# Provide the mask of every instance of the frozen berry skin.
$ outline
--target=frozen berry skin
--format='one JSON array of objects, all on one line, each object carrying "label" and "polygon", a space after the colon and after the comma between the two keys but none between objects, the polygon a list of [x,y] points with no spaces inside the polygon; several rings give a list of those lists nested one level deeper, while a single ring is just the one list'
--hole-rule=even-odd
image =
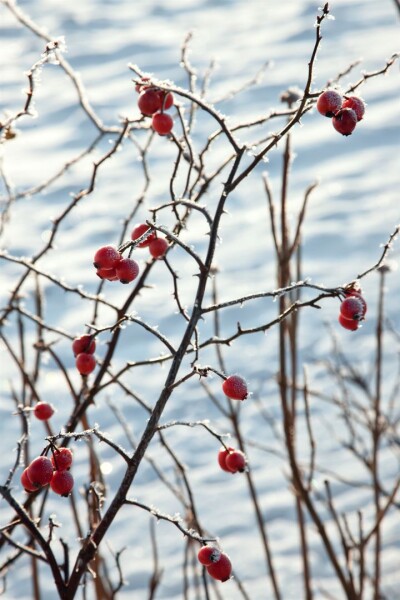
[{"label": "frozen berry skin", "polygon": [[248,395],[247,385],[244,379],[237,375],[231,375],[223,382],[222,387],[223,391],[230,399],[239,400],[245,400]]},{"label": "frozen berry skin", "polygon": [[363,307],[363,315],[362,313],[363,318],[364,318],[367,311],[367,305],[366,301],[362,295],[361,292],[355,290],[351,290],[347,292],[346,293],[346,297],[356,297],[361,303]]},{"label": "frozen berry skin", "polygon": [[96,344],[95,339],[90,334],[85,334],[76,338],[75,338],[72,344],[72,349],[75,356],[81,353],[93,354],[96,348]]},{"label": "frozen berry skin", "polygon": [[228,447],[227,449],[223,447],[219,450],[219,451],[217,459],[218,459],[218,463],[222,470],[226,471],[227,472],[231,472],[229,468],[227,467],[226,462],[227,457],[229,453],[234,451],[235,449],[232,447]]},{"label": "frozen berry skin", "polygon": [[149,251],[152,257],[156,259],[160,259],[164,257],[168,248],[168,242],[163,238],[155,238],[149,245]]},{"label": "frozen berry skin", "polygon": [[56,469],[50,482],[50,486],[53,491],[57,494],[66,497],[70,494],[72,490],[74,485],[74,481],[73,477],[69,471],[65,470],[60,471]]},{"label": "frozen berry skin", "polygon": [[53,467],[52,463],[50,459],[44,456],[39,456],[31,462],[27,469],[27,475],[32,484],[36,489],[43,486],[47,485],[51,481],[53,474]]},{"label": "frozen berry skin", "polygon": [[162,108],[162,99],[160,96],[159,91],[154,88],[149,88],[141,92],[138,99],[138,105],[139,109],[143,115],[147,116],[151,116]]},{"label": "frozen berry skin", "polygon": [[356,96],[349,96],[351,97],[346,97],[343,103],[342,108],[348,108],[353,109],[357,117],[357,121],[361,121],[365,113],[365,104],[362,99]]},{"label": "frozen berry skin", "polygon": [[236,450],[229,453],[226,458],[226,464],[225,462],[227,468],[231,473],[244,472],[246,465],[246,458],[243,452]]},{"label": "frozen berry skin", "polygon": [[37,419],[42,421],[46,421],[51,418],[51,417],[54,413],[54,409],[52,405],[48,403],[44,402],[39,402],[35,405],[34,410],[34,414]]},{"label": "frozen berry skin", "polygon": [[127,258],[121,260],[116,269],[118,279],[122,284],[127,284],[133,281],[137,276],[139,272],[139,266],[135,260]]},{"label": "frozen berry skin", "polygon": [[158,93],[160,98],[161,106],[161,110],[167,110],[173,106],[174,102],[174,98],[172,93],[171,92],[167,92],[163,90],[159,90]]},{"label": "frozen berry skin", "polygon": [[105,279],[109,281],[117,281],[118,279],[115,268],[111,268],[113,269],[97,269],[96,271],[96,275],[101,279]]},{"label": "frozen berry skin", "polygon": [[227,555],[222,552],[220,558],[217,562],[206,567],[207,571],[211,577],[222,582],[224,582],[230,579],[232,571],[232,567],[231,562]]},{"label": "frozen berry skin", "polygon": [[70,448],[62,447],[56,450],[53,450],[53,453],[51,457],[51,461],[55,470],[60,471],[67,470],[71,467],[73,459],[73,454]]},{"label": "frozen berry skin", "polygon": [[162,112],[158,112],[153,115],[152,122],[152,127],[155,132],[162,136],[167,135],[172,131],[173,125],[173,120],[170,115]]},{"label": "frozen berry skin", "polygon": [[[134,241],[139,238],[147,231],[150,229],[148,225],[144,223],[135,226],[131,234],[131,239]],[[156,238],[154,231],[148,235],[145,240],[139,243],[136,247],[139,248],[143,248],[148,247],[151,242]]]},{"label": "frozen berry skin", "polygon": [[122,258],[120,254],[116,248],[112,246],[105,246],[98,249],[95,254],[93,264],[96,269],[110,269],[115,268],[118,263]]},{"label": "frozen berry skin", "polygon": [[342,327],[348,330],[354,331],[358,329],[359,327],[359,321],[353,319],[349,319],[345,318],[340,312],[338,319],[339,322]]},{"label": "frozen berry skin", "polygon": [[197,556],[200,563],[206,566],[209,566],[214,563],[219,561],[221,554],[220,550],[214,546],[208,545],[201,547],[199,551]]},{"label": "frozen berry skin", "polygon": [[341,303],[340,308],[340,312],[343,317],[347,319],[351,319],[359,321],[364,318],[364,308],[363,304],[361,300],[355,296],[350,296]]},{"label": "frozen berry skin", "polygon": [[354,130],[356,126],[357,122],[357,118],[356,114],[354,110],[350,108],[342,108],[338,113],[333,116],[332,121],[333,127],[340,133],[345,136],[349,136]]},{"label": "frozen berry skin", "polygon": [[40,486],[34,486],[30,480],[27,472],[29,468],[25,468],[21,475],[20,481],[26,492],[33,492],[37,490]]},{"label": "frozen berry skin", "polygon": [[77,355],[75,363],[77,369],[81,375],[87,375],[93,372],[96,366],[96,361],[93,355],[85,353],[81,353]]},{"label": "frozen berry skin", "polygon": [[337,92],[333,90],[327,90],[319,96],[316,106],[319,113],[331,119],[342,107],[342,96]]}]

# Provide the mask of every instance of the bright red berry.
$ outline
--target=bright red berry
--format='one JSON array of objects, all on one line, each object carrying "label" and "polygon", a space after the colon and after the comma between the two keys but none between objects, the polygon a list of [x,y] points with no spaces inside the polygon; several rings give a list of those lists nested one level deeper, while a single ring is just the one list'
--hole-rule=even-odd
[{"label": "bright red berry", "polygon": [[60,447],[62,448],[54,449],[51,458],[52,463],[54,468],[58,471],[68,470],[71,466],[73,459],[73,454],[70,449],[65,447]]},{"label": "bright red berry", "polygon": [[72,349],[75,356],[81,353],[93,354],[96,348],[96,344],[95,340],[92,335],[87,334],[82,335],[82,336],[75,338],[72,344]]},{"label": "bright red berry", "polygon": [[221,552],[220,558],[217,562],[210,565],[206,567],[207,571],[211,577],[220,581],[224,582],[228,580],[231,576],[232,568],[231,562],[227,555]]},{"label": "bright red berry", "polygon": [[42,486],[47,485],[51,481],[53,474],[53,467],[52,463],[50,459],[44,456],[39,456],[31,462],[27,469],[27,475],[32,484],[36,489]]},{"label": "bright red berry", "polygon": [[[143,235],[147,231],[151,229],[147,224],[143,223],[135,226],[131,234],[131,239],[134,241]],[[156,237],[154,232],[149,234],[145,240],[139,243],[136,247],[139,248],[144,248],[148,246]]]},{"label": "bright red berry", "polygon": [[137,276],[139,272],[139,266],[137,262],[132,259],[127,258],[122,260],[117,264],[116,270],[117,276],[121,283],[127,284],[134,280]]},{"label": "bright red berry", "polygon": [[357,117],[357,121],[362,120],[365,112],[365,104],[361,98],[355,96],[352,96],[345,98],[343,103],[342,108],[349,108],[353,109]]},{"label": "bright red berry", "polygon": [[34,413],[35,417],[39,420],[45,421],[51,418],[51,417],[54,413],[54,408],[51,404],[44,402],[39,402],[35,405],[34,409]]},{"label": "bright red berry", "polygon": [[96,366],[96,362],[95,357],[91,354],[81,353],[77,355],[75,363],[77,369],[81,375],[87,375],[94,371]]},{"label": "bright red berry", "polygon": [[341,109],[343,100],[341,95],[337,92],[333,90],[327,90],[318,97],[316,106],[318,111],[323,115],[327,117],[331,118]]},{"label": "bright red berry", "polygon": [[229,471],[233,473],[240,472],[244,472],[246,465],[246,458],[243,452],[239,451],[240,450],[236,450],[227,454],[226,461],[226,466]]},{"label": "bright red berry", "polygon": [[344,136],[348,136],[352,133],[356,126],[357,122],[357,116],[354,110],[350,108],[343,108],[337,113],[333,116],[332,123],[335,129]]},{"label": "bright red berry", "polygon": [[30,480],[27,472],[29,468],[25,468],[21,475],[20,481],[26,492],[33,492],[37,490],[39,486],[34,486]]},{"label": "bright red berry", "polygon": [[240,400],[244,400],[248,397],[247,385],[244,379],[237,375],[232,375],[223,381],[222,388],[226,396],[227,396],[231,399]]},{"label": "bright red berry", "polygon": [[200,563],[206,566],[209,566],[214,563],[219,561],[221,555],[221,551],[217,547],[209,545],[201,547],[198,553],[198,559]]},{"label": "bright red berry", "polygon": [[219,465],[224,471],[231,472],[229,468],[227,467],[226,462],[227,456],[231,453],[229,452],[233,452],[236,450],[232,447],[228,447],[227,449],[223,447],[219,450],[218,457],[217,456]]},{"label": "bright red berry", "polygon": [[149,245],[149,251],[153,258],[157,259],[161,259],[165,254],[168,248],[168,242],[163,238],[155,238]]},{"label": "bright red berry", "polygon": [[340,312],[338,319],[338,320],[342,327],[349,330],[354,331],[358,329],[359,327],[359,322],[358,320],[350,319],[345,318]]},{"label": "bright red berry", "polygon": [[160,98],[161,104],[161,110],[167,110],[172,107],[173,103],[174,105],[174,100],[173,95],[171,92],[167,92],[163,90],[159,90],[158,93]]},{"label": "bright red berry", "polygon": [[53,491],[57,494],[66,497],[69,495],[72,490],[74,485],[74,481],[73,477],[69,471],[65,470],[60,471],[56,469],[50,482],[50,486]]},{"label": "bright red berry", "polygon": [[102,268],[104,269],[97,269],[96,271],[96,275],[101,279],[105,279],[109,281],[117,281],[118,279],[115,268],[110,269],[106,269]]},{"label": "bright red berry", "polygon": [[361,291],[351,290],[347,292],[346,293],[346,297],[356,297],[361,303],[363,307],[363,313],[362,315],[364,318],[367,311],[367,304],[363,296],[362,297]]},{"label": "bright red berry", "polygon": [[347,319],[351,319],[359,321],[364,318],[364,308],[363,304],[359,298],[355,296],[349,296],[341,303],[340,307],[340,311],[341,315]]},{"label": "bright red berry", "polygon": [[111,246],[105,246],[98,249],[95,254],[94,259],[94,265],[96,269],[110,269],[115,268],[118,263],[121,259],[121,255],[115,247]]},{"label": "bright red berry", "polygon": [[153,130],[157,132],[158,134],[163,136],[169,134],[173,127],[173,120],[170,115],[162,112],[157,112],[153,115],[152,122],[152,126]]},{"label": "bright red berry", "polygon": [[142,114],[147,116],[151,116],[159,110],[161,109],[162,103],[162,99],[160,96],[159,91],[154,88],[149,88],[141,92],[138,99],[138,107]]}]

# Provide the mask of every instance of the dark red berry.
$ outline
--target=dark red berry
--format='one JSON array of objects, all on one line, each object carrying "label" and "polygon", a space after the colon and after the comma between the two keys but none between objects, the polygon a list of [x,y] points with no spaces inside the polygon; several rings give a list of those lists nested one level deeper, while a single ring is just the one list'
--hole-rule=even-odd
[{"label": "dark red berry", "polygon": [[138,100],[138,107],[142,114],[147,116],[151,116],[159,110],[161,109],[161,104],[162,100],[160,97],[159,90],[153,88],[149,88],[151,89],[146,89],[140,93]]},{"label": "dark red berry", "polygon": [[101,279],[105,279],[109,281],[117,281],[118,279],[115,268],[111,268],[113,269],[97,269],[96,271],[96,275]]},{"label": "dark red berry", "polygon": [[173,94],[171,92],[167,92],[163,90],[159,90],[158,93],[160,98],[161,104],[161,110],[167,110],[173,106],[174,102]]},{"label": "dark red berry", "polygon": [[34,409],[34,413],[35,417],[39,420],[45,421],[51,418],[51,417],[54,413],[54,409],[52,405],[45,402],[39,402],[35,405]]},{"label": "dark red berry", "polygon": [[71,466],[73,459],[73,454],[70,448],[62,447],[58,449],[54,449],[52,454],[51,459],[54,469],[59,471],[68,470]]},{"label": "dark red berry", "polygon": [[[131,234],[131,240],[135,241],[151,228],[147,224],[143,223],[135,226]],[[136,247],[139,248],[144,248],[148,246],[156,237],[154,232],[148,235],[145,240],[139,243]]]},{"label": "dark red berry", "polygon": [[231,562],[227,555],[221,552],[220,558],[217,562],[210,565],[206,567],[207,571],[211,577],[220,581],[224,582],[228,580],[231,576],[232,568]]},{"label": "dark red berry", "polygon": [[165,254],[168,248],[168,242],[163,238],[155,238],[149,245],[149,251],[153,258],[158,259],[162,258]]},{"label": "dark red berry", "polygon": [[342,108],[338,113],[333,116],[332,123],[335,129],[344,136],[348,136],[352,133],[356,126],[357,122],[357,116],[354,110],[350,108]]},{"label": "dark red berry", "polygon": [[153,130],[157,132],[158,134],[163,136],[169,134],[173,127],[173,120],[170,115],[162,112],[157,112],[153,115],[152,122],[152,126]]},{"label": "dark red berry", "polygon": [[77,355],[75,363],[77,369],[81,375],[87,375],[94,371],[96,365],[96,361],[93,355],[85,353],[81,353]]},{"label": "dark red berry", "polygon": [[127,258],[121,260],[116,268],[117,276],[121,283],[127,284],[134,280],[137,276],[139,272],[139,266],[135,260]]},{"label": "dark red berry", "polygon": [[74,481],[73,477],[69,471],[65,470],[60,471],[56,469],[50,482],[50,486],[53,491],[57,494],[66,497],[70,494],[72,490],[74,485]]},{"label": "dark red berry", "polygon": [[93,354],[96,348],[96,344],[95,340],[92,335],[87,334],[82,335],[82,336],[75,338],[72,344],[72,349],[75,356],[81,353]]},{"label": "dark red berry", "polygon": [[240,472],[244,472],[246,465],[246,458],[243,452],[237,450],[234,451],[229,453],[226,458],[226,466],[229,471],[233,473]]},{"label": "dark red berry", "polygon": [[226,396],[227,396],[231,399],[240,400],[244,400],[248,397],[247,385],[244,379],[237,375],[231,375],[222,383],[222,388]]},{"label": "dark red berry", "polygon": [[232,447],[228,447],[227,449],[223,447],[219,450],[218,457],[217,456],[219,465],[224,471],[231,472],[229,468],[227,467],[226,462],[227,456],[228,456],[230,452],[234,452],[236,450]]},{"label": "dark red berry", "polygon": [[42,486],[47,485],[51,481],[53,474],[53,467],[52,463],[50,459],[44,456],[39,456],[31,462],[27,469],[27,475],[32,484],[36,489]]},{"label": "dark red berry", "polygon": [[96,269],[110,269],[115,268],[117,264],[121,259],[121,255],[115,247],[111,246],[105,246],[98,249],[95,254],[94,259],[94,265]]},{"label": "dark red berry", "polygon": [[349,108],[353,109],[356,114],[357,118],[357,122],[358,121],[362,120],[363,117],[365,112],[365,105],[362,99],[358,97],[354,96],[346,97],[343,103],[342,108]]},{"label": "dark red berry", "polygon": [[339,314],[338,320],[342,327],[349,330],[354,331],[358,329],[359,327],[359,321],[353,319],[349,319],[345,318],[342,314]]},{"label": "dark red berry", "polygon": [[28,474],[28,468],[25,468],[21,475],[20,481],[26,492],[33,492],[37,490],[40,486],[34,486],[30,480]]},{"label": "dark red berry", "polygon": [[219,560],[221,556],[221,551],[217,547],[209,545],[201,547],[198,553],[198,559],[200,563],[206,566],[209,566]]},{"label": "dark red berry", "polygon": [[331,118],[341,109],[342,105],[342,96],[337,92],[333,90],[327,90],[318,97],[316,106],[318,111],[323,115],[327,117]]}]

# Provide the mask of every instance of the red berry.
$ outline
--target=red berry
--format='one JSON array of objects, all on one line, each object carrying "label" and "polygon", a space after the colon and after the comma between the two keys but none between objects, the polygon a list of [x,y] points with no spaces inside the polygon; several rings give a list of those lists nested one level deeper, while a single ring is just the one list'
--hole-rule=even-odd
[{"label": "red berry", "polygon": [[361,292],[355,290],[351,290],[347,292],[346,291],[346,296],[349,297],[356,297],[361,303],[363,307],[363,313],[362,315],[364,318],[367,311],[367,304],[364,298],[361,293]]},{"label": "red berry", "polygon": [[207,571],[211,577],[220,581],[224,582],[228,580],[231,576],[232,568],[231,562],[227,555],[221,552],[220,558],[217,562],[210,565],[206,567]]},{"label": "red berry", "polygon": [[56,469],[50,482],[50,487],[55,493],[65,497],[69,495],[72,490],[74,485],[74,481],[73,477],[69,471],[65,470],[60,471]]},{"label": "red berry", "polygon": [[96,275],[101,279],[105,279],[109,281],[117,281],[118,279],[115,268],[110,269],[106,269],[102,268],[96,270]]},{"label": "red berry", "polygon": [[337,92],[333,90],[327,90],[318,97],[316,106],[318,111],[323,115],[327,117],[331,118],[341,109],[342,105],[342,96]]},{"label": "red berry", "polygon": [[339,314],[338,320],[342,327],[349,330],[354,331],[358,329],[359,327],[359,321],[353,319],[349,319],[345,318],[342,314]]},{"label": "red berry", "polygon": [[86,375],[90,374],[94,370],[96,366],[96,362],[95,357],[91,354],[81,353],[77,355],[75,364],[77,369],[81,375]]},{"label": "red berry", "polygon": [[236,450],[232,447],[228,447],[227,449],[223,447],[219,450],[218,457],[217,456],[219,465],[224,471],[231,472],[229,468],[227,467],[226,462],[227,456],[231,453],[229,452],[233,452]]},{"label": "red berry", "polygon": [[158,93],[160,98],[161,106],[161,110],[167,110],[173,106],[174,102],[173,94],[171,92],[167,92],[163,90],[159,90]]},{"label": "red berry", "polygon": [[51,481],[53,474],[53,467],[52,463],[50,459],[44,456],[39,456],[31,462],[27,469],[27,475],[32,484],[36,489],[42,486],[47,485]]},{"label": "red berry", "polygon": [[51,459],[54,469],[59,471],[68,470],[71,466],[73,459],[73,454],[70,449],[65,447],[61,447],[53,450],[53,455],[52,453]]},{"label": "red berry", "polygon": [[219,549],[215,547],[210,545],[205,546],[201,547],[198,553],[198,559],[200,563],[206,566],[209,566],[214,563],[219,561],[220,557],[221,557],[221,553]]},{"label": "red berry", "polygon": [[21,475],[20,481],[23,486],[25,490],[25,491],[30,492],[36,491],[40,486],[34,486],[30,480],[27,472],[29,468],[25,468]]},{"label": "red berry", "polygon": [[173,127],[173,120],[170,115],[162,112],[158,112],[153,115],[152,122],[152,127],[154,131],[155,131],[160,135],[166,135],[170,133]]},{"label": "red berry", "polygon": [[365,112],[365,105],[362,99],[358,97],[354,96],[346,97],[343,103],[342,108],[349,108],[353,109],[356,114],[357,118],[357,122],[358,121],[362,120],[363,117]]},{"label": "red berry", "polygon": [[226,466],[229,471],[233,473],[240,472],[244,472],[246,465],[246,458],[243,452],[237,450],[234,451],[229,453],[226,458]]},{"label": "red berry", "polygon": [[54,409],[52,405],[45,402],[39,402],[35,405],[34,409],[34,413],[35,417],[39,420],[45,421],[51,418],[51,417],[54,413]]},{"label": "red berry", "polygon": [[357,116],[354,110],[350,108],[342,108],[338,113],[333,116],[332,123],[335,129],[344,136],[348,136],[352,133],[356,126],[357,122]]},{"label": "red berry", "polygon": [[231,399],[240,400],[244,400],[248,397],[247,385],[244,379],[237,375],[231,375],[222,383],[222,388],[226,396],[227,396]]},{"label": "red berry", "polygon": [[75,338],[72,344],[72,349],[75,356],[81,353],[93,354],[96,348],[96,344],[95,340],[92,335],[87,334],[82,335],[82,336]]},{"label": "red berry", "polygon": [[127,258],[121,260],[116,269],[117,276],[121,283],[127,284],[134,280],[137,276],[139,272],[139,266],[137,262],[132,259]]},{"label": "red berry", "polygon": [[[135,226],[131,234],[131,239],[134,241],[143,235],[147,231],[151,229],[147,224],[143,223],[144,224],[139,224]],[[147,238],[136,246],[138,248],[144,248],[150,245],[152,240],[156,239],[155,232],[149,234]]]},{"label": "red berry", "polygon": [[138,105],[139,109],[143,115],[150,116],[157,112],[161,107],[162,100],[160,97],[159,91],[154,88],[149,88],[151,89],[146,89],[140,93],[138,100]]},{"label": "red berry", "polygon": [[149,251],[153,258],[158,259],[162,258],[165,254],[168,248],[168,242],[163,238],[157,238],[152,241],[151,242],[149,246]]},{"label": "red berry", "polygon": [[110,269],[114,268],[121,259],[121,255],[115,247],[111,246],[105,246],[98,249],[95,254],[94,259],[94,265],[96,269]]},{"label": "red berry", "polygon": [[340,311],[341,315],[347,319],[351,319],[359,321],[364,318],[364,308],[363,304],[360,299],[355,296],[349,296],[341,303],[340,307]]}]

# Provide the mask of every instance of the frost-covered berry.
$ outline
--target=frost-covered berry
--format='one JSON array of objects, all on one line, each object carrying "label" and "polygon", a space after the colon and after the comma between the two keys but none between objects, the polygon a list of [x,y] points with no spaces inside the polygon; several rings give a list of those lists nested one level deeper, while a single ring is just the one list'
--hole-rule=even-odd
[{"label": "frost-covered berry", "polygon": [[221,551],[217,547],[210,545],[202,546],[199,551],[197,556],[200,563],[206,566],[209,566],[214,563],[219,561],[221,555]]},{"label": "frost-covered berry", "polygon": [[50,404],[46,402],[39,402],[35,405],[34,409],[34,413],[35,417],[39,420],[45,421],[51,418],[51,417],[54,413],[54,407]]},{"label": "frost-covered berry", "polygon": [[156,259],[160,259],[163,258],[168,248],[168,242],[163,238],[159,238],[159,237],[155,239],[149,244],[149,251],[152,257]]},{"label": "frost-covered berry", "polygon": [[73,340],[72,347],[73,352],[75,356],[81,353],[93,354],[96,348],[96,344],[95,340],[92,335],[87,334],[78,337]]},{"label": "frost-covered berry", "polygon": [[207,571],[211,577],[222,582],[226,581],[230,578],[232,570],[232,565],[230,560],[225,553],[221,553],[220,557],[218,561],[206,567]]},{"label": "frost-covered berry", "polygon": [[[150,227],[144,223],[136,225],[132,231],[131,235],[131,239],[134,241],[141,237],[144,233],[150,230]],[[140,248],[144,248],[149,246],[149,245],[156,237],[154,232],[152,232],[141,242],[135,247]]]},{"label": "frost-covered berry", "polygon": [[341,303],[340,308],[340,312],[343,317],[347,319],[351,319],[359,321],[364,318],[364,306],[360,299],[355,296],[349,296]]},{"label": "frost-covered berry", "polygon": [[117,277],[122,284],[127,284],[134,280],[137,276],[139,272],[139,266],[135,260],[129,258],[121,260],[118,264],[116,268]]},{"label": "frost-covered berry", "polygon": [[160,97],[159,90],[153,88],[149,88],[141,92],[138,99],[138,105],[139,109],[143,115],[150,116],[157,112],[162,106],[162,98]]},{"label": "frost-covered berry", "polygon": [[354,110],[350,108],[343,108],[337,113],[333,116],[332,123],[334,128],[340,133],[345,136],[350,136],[356,126],[357,122],[357,116]]},{"label": "frost-covered berry", "polygon": [[61,447],[53,450],[53,455],[52,453],[51,459],[54,469],[60,471],[67,470],[71,467],[73,459],[73,454],[70,449],[65,447]]},{"label": "frost-covered berry", "polygon": [[347,297],[354,297],[358,299],[361,303],[363,307],[363,311],[362,315],[364,318],[367,311],[367,303],[365,299],[362,295],[361,291],[353,290],[349,290],[346,294]]},{"label": "frost-covered berry", "polygon": [[51,481],[53,474],[53,467],[52,463],[50,459],[44,456],[39,456],[31,462],[27,469],[27,475],[33,486],[37,489],[42,486],[47,485]]},{"label": "frost-covered berry", "polygon": [[69,471],[65,470],[60,471],[56,469],[50,482],[50,486],[53,491],[57,494],[66,497],[70,494],[72,490],[74,485],[74,481],[73,477]]},{"label": "frost-covered berry", "polygon": [[226,396],[227,396],[231,399],[240,400],[245,400],[248,395],[247,385],[245,380],[241,377],[237,375],[232,375],[223,381],[222,388]]},{"label": "frost-covered berry", "polygon": [[341,109],[343,100],[341,95],[337,92],[333,90],[326,90],[318,98],[316,106],[318,111],[323,115],[329,118],[331,118]]},{"label": "frost-covered berry", "polygon": [[111,268],[113,269],[97,269],[96,271],[96,275],[101,279],[105,279],[109,281],[117,281],[118,279],[115,268]]},{"label": "frost-covered berry", "polygon": [[80,353],[76,358],[75,364],[77,369],[81,375],[87,375],[94,371],[96,366],[96,362],[95,357],[91,354],[84,353]]},{"label": "frost-covered berry", "polygon": [[362,99],[356,96],[349,96],[351,97],[346,97],[343,103],[342,108],[348,108],[353,109],[357,117],[357,121],[362,120],[365,112],[365,104]]},{"label": "frost-covered berry", "polygon": [[163,112],[158,112],[153,115],[152,122],[152,126],[153,130],[157,132],[158,134],[163,136],[168,134],[172,131],[173,125],[173,120],[171,116]]},{"label": "frost-covered berry", "polygon": [[30,480],[28,474],[28,468],[29,467],[25,468],[21,475],[20,480],[22,485],[27,492],[33,492],[37,490],[40,486],[34,486]]},{"label": "frost-covered berry", "polygon": [[111,246],[105,246],[98,249],[95,254],[93,264],[96,269],[110,269],[115,268],[118,263],[121,259],[121,255],[115,247]]}]

